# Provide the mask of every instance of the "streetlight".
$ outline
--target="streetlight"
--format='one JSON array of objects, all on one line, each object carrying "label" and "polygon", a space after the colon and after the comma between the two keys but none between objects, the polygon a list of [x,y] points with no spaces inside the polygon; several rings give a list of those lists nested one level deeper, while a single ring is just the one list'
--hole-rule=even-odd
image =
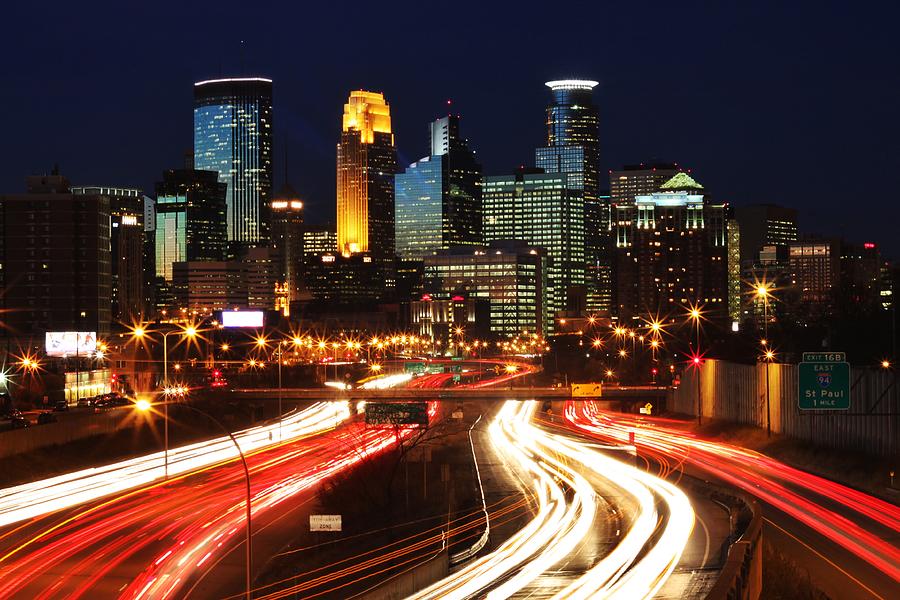
[{"label": "streetlight", "polygon": [[[163,387],[167,390],[169,386],[168,375],[167,342],[168,336],[173,333],[178,333],[188,339],[194,339],[198,333],[196,327],[191,326],[181,329],[176,329],[167,331],[162,334],[164,354],[163,359],[164,374],[163,381]],[[165,478],[168,479],[168,403],[164,403],[164,468]],[[133,329],[132,334],[133,338],[140,340],[150,335],[141,325]],[[181,368],[177,364],[175,368]]]},{"label": "streetlight", "polygon": [[775,355],[773,351],[769,349],[765,352],[766,366],[766,403],[767,425],[767,437],[771,437],[771,424],[770,401],[770,391],[769,368],[770,362],[774,359]]},{"label": "streetlight", "polygon": [[766,375],[766,401],[767,423],[767,437],[771,437],[770,408],[770,402],[769,365],[774,357],[774,353],[768,345],[768,302],[771,295],[771,285],[765,282],[760,282],[755,289],[755,294],[757,298],[761,298],[764,303],[764,336],[760,343],[766,349],[765,356],[766,361],[765,365]]},{"label": "streetlight", "polygon": [[[210,414],[189,404],[181,404],[182,407],[193,411],[207,418],[229,437],[239,453],[245,476],[246,488],[245,509],[246,529],[246,588],[245,592],[247,600],[251,600],[252,576],[252,537],[251,504],[252,499],[251,490],[251,480],[248,465],[244,454],[239,444],[233,434],[219,421]],[[153,406],[150,401],[142,399],[135,402],[135,407],[142,412],[149,412]],[[162,402],[165,410],[164,419],[168,421],[167,409],[169,402]]]},{"label": "streetlight", "polygon": [[693,361],[697,375],[697,410],[698,426],[702,424],[702,383],[701,379],[702,373],[702,366],[700,344],[700,321],[702,314],[700,305],[691,305],[689,312],[689,318],[694,322],[696,333],[696,340]]}]

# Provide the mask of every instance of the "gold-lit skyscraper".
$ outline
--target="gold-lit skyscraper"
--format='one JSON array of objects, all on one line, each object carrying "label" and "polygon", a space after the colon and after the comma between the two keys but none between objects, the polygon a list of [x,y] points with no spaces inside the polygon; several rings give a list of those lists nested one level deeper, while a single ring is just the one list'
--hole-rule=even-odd
[{"label": "gold-lit skyscraper", "polygon": [[391,127],[390,109],[381,92],[351,91],[348,102],[344,106],[341,139],[337,147],[337,234],[338,248],[343,254],[368,253],[378,259],[391,259],[394,254],[394,193],[393,178],[396,171],[396,155]]}]

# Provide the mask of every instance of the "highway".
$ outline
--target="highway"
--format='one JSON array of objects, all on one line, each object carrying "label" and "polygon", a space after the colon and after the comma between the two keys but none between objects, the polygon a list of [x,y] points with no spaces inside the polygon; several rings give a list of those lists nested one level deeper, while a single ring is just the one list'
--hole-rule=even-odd
[{"label": "highway", "polygon": [[685,429],[683,423],[666,419],[638,417],[600,411],[592,402],[568,402],[565,417],[576,428],[605,441],[626,441],[633,431],[638,452],[672,463],[675,469],[699,473],[747,492],[761,500],[765,520],[764,537],[808,571],[814,583],[834,598],[896,598],[900,580],[900,507],[827,479],[800,470],[758,453],[724,443],[700,439]]},{"label": "highway", "polygon": [[[243,564],[237,560],[239,576],[234,578],[234,556],[244,542],[245,479],[234,445],[225,437],[169,450],[169,480],[163,478],[162,452],[0,491],[0,598],[170,598],[224,596],[243,585]],[[394,428],[366,428],[361,422],[348,420],[352,412],[346,402],[318,403],[280,423],[249,429],[236,435],[250,467],[254,543],[264,547],[255,557],[254,569],[259,568],[267,557],[288,541],[292,529],[269,526],[294,513],[311,499],[317,483],[398,442]],[[215,569],[216,577],[206,577]]]},{"label": "highway", "polygon": [[594,444],[586,444],[570,435],[553,433],[531,423],[538,402],[507,401],[489,428],[492,441],[510,462],[527,473],[537,505],[534,517],[495,549],[475,559],[456,572],[415,595],[416,599],[487,597],[570,598],[650,598],[659,590],[673,571],[690,536],[694,522],[694,512],[686,496],[673,485],[601,452]]}]

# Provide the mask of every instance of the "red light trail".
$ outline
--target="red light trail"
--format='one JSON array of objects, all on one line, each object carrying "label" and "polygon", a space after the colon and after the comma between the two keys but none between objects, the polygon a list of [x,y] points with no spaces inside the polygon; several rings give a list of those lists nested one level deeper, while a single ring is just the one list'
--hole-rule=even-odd
[{"label": "red light trail", "polygon": [[702,469],[768,503],[866,561],[900,583],[900,548],[866,528],[860,523],[811,498],[822,497],[852,513],[858,514],[895,532],[900,532],[900,507],[827,479],[797,469],[759,453],[726,443],[705,440],[671,426],[675,421],[660,419],[636,418],[630,416],[603,412],[592,402],[570,402],[566,406],[565,418],[575,427],[598,437],[627,443],[632,432],[638,451],[665,464],[673,458]]}]

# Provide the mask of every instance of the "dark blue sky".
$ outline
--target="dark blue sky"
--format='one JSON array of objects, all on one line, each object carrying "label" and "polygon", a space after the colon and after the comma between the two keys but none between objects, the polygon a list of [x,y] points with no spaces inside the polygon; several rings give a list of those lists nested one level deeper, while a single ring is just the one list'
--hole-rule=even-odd
[{"label": "dark blue sky", "polygon": [[898,172],[900,168],[900,45],[896,31],[900,10],[897,4],[760,2],[586,2],[549,3],[439,2],[390,3],[320,2],[182,2],[175,3],[73,2],[5,7],[0,45],[4,86],[0,92],[0,191],[21,191],[25,175],[49,170],[56,161],[74,183],[137,185],[149,191],[163,169],[180,166],[184,150],[191,146],[192,81],[221,75],[256,74],[271,76],[275,81],[276,189],[283,182],[282,145],[289,139],[290,180],[307,202],[311,222],[333,218],[335,150],[342,106],[351,88],[383,90],[391,106],[401,164],[416,160],[426,151],[426,122],[444,112],[447,97],[463,117],[462,128],[490,175],[533,161],[533,148],[544,141],[545,80],[575,76],[597,80],[604,168],[654,158],[679,161],[718,198],[734,203],[775,202],[799,208],[802,231],[844,235],[855,241],[877,241],[889,255],[900,257]]}]

